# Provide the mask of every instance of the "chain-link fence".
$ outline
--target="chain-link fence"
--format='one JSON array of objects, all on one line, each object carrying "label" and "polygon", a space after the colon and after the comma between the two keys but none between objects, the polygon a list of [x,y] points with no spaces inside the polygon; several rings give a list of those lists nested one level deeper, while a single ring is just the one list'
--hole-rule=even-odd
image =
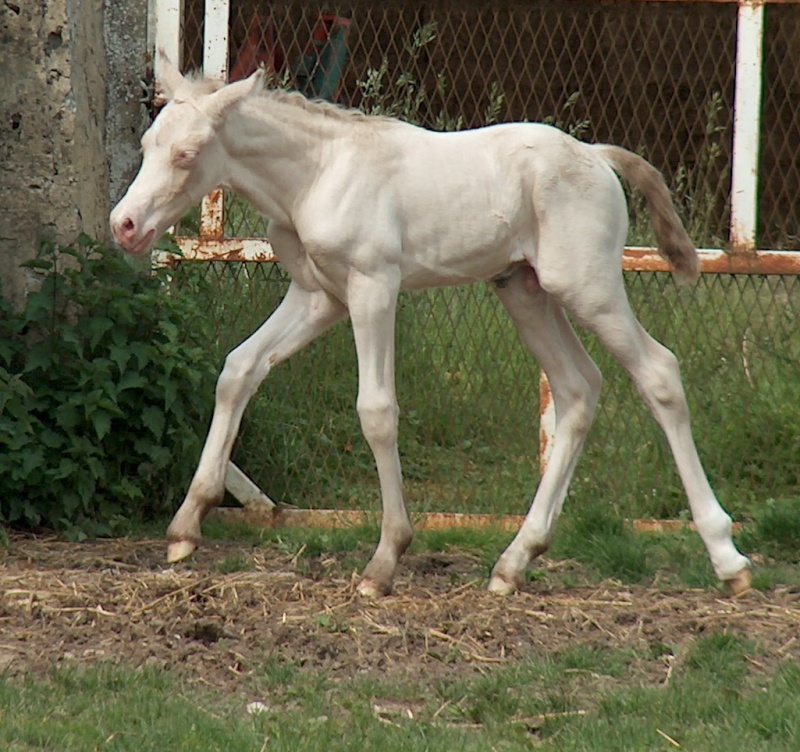
[{"label": "chain-link fence", "polygon": [[[552,122],[586,140],[612,142],[640,152],[665,172],[685,221],[699,246],[725,248],[729,237],[737,5],[730,3],[552,1],[506,2],[395,0],[377,3],[262,2],[234,0],[230,3],[229,70],[233,79],[265,66],[279,83],[369,111],[393,114],[433,128],[472,127],[495,121],[542,120]],[[414,510],[523,512],[538,479],[538,369],[523,350],[488,286],[403,295],[397,326],[397,379],[401,410],[401,448],[410,500]],[[751,501],[800,490],[800,279],[785,274],[705,275],[693,290],[677,289],[667,273],[626,273],[632,304],[645,326],[681,359],[701,457],[724,503],[735,511]],[[344,324],[272,373],[249,407],[233,459],[273,498],[304,506],[332,508],[374,507],[378,492],[373,465],[355,414],[356,375],[354,347]],[[678,516],[685,500],[664,439],[624,375],[591,341],[587,342],[607,378],[600,409],[572,487],[573,503],[607,502],[634,516]],[[800,49],[800,5],[790,3],[766,6],[760,171],[758,247],[800,250],[800,119],[797,113],[800,69],[791,51]],[[203,283],[219,358],[268,316],[288,284],[279,264],[215,263],[183,264],[176,278]],[[201,66],[204,2],[185,0],[183,23],[184,66]],[[252,211],[226,196],[225,235],[263,237],[266,225]],[[630,244],[650,243],[646,212],[632,195]]]}]

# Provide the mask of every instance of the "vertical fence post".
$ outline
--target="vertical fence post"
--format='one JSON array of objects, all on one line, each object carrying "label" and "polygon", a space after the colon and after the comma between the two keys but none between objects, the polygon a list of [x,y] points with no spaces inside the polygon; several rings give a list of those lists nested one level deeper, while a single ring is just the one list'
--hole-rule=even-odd
[{"label": "vertical fence post", "polygon": [[156,77],[158,77],[159,57],[158,52],[162,49],[173,65],[180,67],[182,63],[182,34],[183,0],[151,0],[148,9],[148,40],[154,49],[154,69]]},{"label": "vertical fence post", "polygon": [[551,455],[556,425],[556,414],[550,386],[544,371],[540,371],[539,402],[540,421],[539,430],[539,460],[540,476],[544,473]]},{"label": "vertical fence post", "polygon": [[732,166],[731,224],[730,235],[732,253],[753,253],[757,246],[758,190],[758,178],[763,67],[764,0],[739,0],[737,21]]},{"label": "vertical fence post", "polygon": [[[230,0],[205,0],[203,32],[203,76],[227,81],[229,61],[229,32]],[[265,512],[270,516],[276,507],[273,501],[239,468],[229,459],[226,470],[225,488],[247,509]],[[200,229],[200,237],[207,239],[222,239],[224,234],[224,208],[223,189],[217,188],[204,197],[201,208]]]},{"label": "vertical fence post", "polygon": [[230,0],[205,0],[204,23],[203,69],[205,76],[227,80],[228,68],[229,25],[230,7]]},{"label": "vertical fence post", "polygon": [[[226,82],[228,74],[228,57],[230,0],[206,0],[204,14],[203,72],[205,76],[220,79]],[[222,189],[215,189],[202,200],[199,232],[201,237],[209,239],[222,239],[224,232],[224,201]]]}]

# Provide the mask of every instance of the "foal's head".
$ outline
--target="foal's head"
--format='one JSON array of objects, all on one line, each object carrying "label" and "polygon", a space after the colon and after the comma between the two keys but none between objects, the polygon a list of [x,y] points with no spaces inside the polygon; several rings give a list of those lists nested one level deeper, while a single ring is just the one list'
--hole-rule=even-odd
[{"label": "foal's head", "polygon": [[258,72],[247,79],[228,85],[184,77],[162,56],[158,79],[167,103],[141,140],[143,159],[139,172],[125,195],[113,210],[110,219],[112,234],[122,248],[129,253],[139,255],[148,251],[156,239],[178,220],[207,193],[220,185],[226,177],[226,154],[217,136],[230,110],[237,104],[260,88],[261,76]]}]

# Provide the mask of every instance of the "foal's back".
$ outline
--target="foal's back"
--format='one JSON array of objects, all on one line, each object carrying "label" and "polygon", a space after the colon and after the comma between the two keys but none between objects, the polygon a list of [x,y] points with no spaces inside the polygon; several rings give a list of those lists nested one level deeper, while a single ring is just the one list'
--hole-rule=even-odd
[{"label": "foal's back", "polygon": [[375,183],[368,191],[371,196],[384,196],[376,202],[392,208],[391,221],[384,225],[397,232],[405,289],[490,279],[503,272],[509,265],[526,260],[535,264],[543,231],[563,233],[578,220],[585,226],[614,225],[613,240],[604,237],[602,243],[616,242],[620,223],[625,221],[624,195],[613,171],[589,146],[548,125],[523,123],[499,125],[459,132],[438,133],[402,124],[382,130],[384,160],[371,173]]}]

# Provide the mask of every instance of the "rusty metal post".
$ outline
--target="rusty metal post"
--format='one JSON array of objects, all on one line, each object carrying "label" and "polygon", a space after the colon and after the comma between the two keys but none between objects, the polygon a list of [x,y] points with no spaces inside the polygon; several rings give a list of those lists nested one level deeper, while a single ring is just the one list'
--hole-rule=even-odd
[{"label": "rusty metal post", "polygon": [[217,188],[204,197],[202,201],[199,229],[199,235],[204,240],[221,240],[224,233],[224,196],[222,188]]},{"label": "rusty metal post", "polygon": [[[227,81],[229,61],[228,57],[230,26],[230,0],[206,0],[204,14],[203,70],[205,76]],[[227,465],[225,487],[247,509],[259,509],[271,512],[276,507],[273,501],[238,467],[230,460]],[[224,234],[224,194],[222,188],[217,188],[204,197],[201,208],[200,227],[200,243],[211,241],[222,241]]]},{"label": "rusty metal post", "polygon": [[[203,68],[205,76],[227,81],[228,71],[228,57],[230,0],[206,0],[204,16]],[[201,210],[200,227],[200,236],[205,239],[222,239],[224,231],[224,199],[222,189],[216,189],[204,197]]]},{"label": "rusty metal post", "polygon": [[540,371],[539,404],[540,422],[539,431],[539,457],[540,475],[543,475],[551,455],[556,425],[556,414],[550,386],[544,371]]}]

